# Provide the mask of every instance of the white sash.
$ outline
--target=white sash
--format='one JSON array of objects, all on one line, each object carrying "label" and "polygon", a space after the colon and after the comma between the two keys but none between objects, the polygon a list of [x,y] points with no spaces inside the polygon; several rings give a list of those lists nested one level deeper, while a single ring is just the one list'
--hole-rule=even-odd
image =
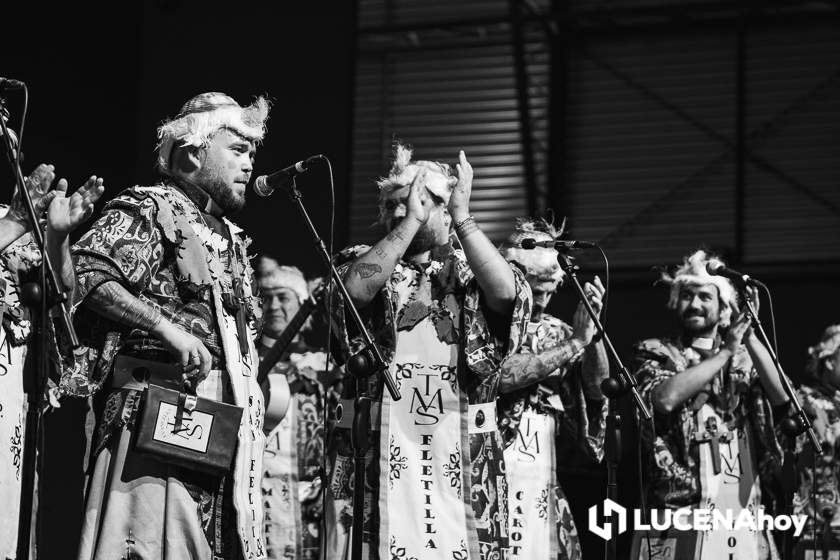
[{"label": "white sash", "polygon": [[469,449],[462,449],[462,415],[457,376],[457,347],[439,341],[432,319],[428,316],[409,331],[400,331],[394,359],[390,367],[395,379],[399,379],[402,399],[397,402],[392,401],[388,392],[384,391],[382,411],[383,428],[381,441],[380,524],[379,558],[412,557],[432,559],[470,558],[467,519],[468,514],[463,496],[470,488],[463,488],[463,455]]},{"label": "white sash", "polygon": [[[734,520],[744,508],[756,515],[760,506],[760,493],[758,475],[754,470],[754,463],[751,453],[749,429],[739,429],[736,438],[733,433],[728,437],[728,441],[719,443],[720,463],[720,474],[714,474],[711,450],[713,446],[708,443],[697,443],[700,462],[701,508],[720,510],[725,513],[730,510]],[[731,558],[750,560],[759,558],[759,532],[747,529],[729,530],[722,527],[715,530],[698,532],[699,560],[718,560]],[[728,431],[726,425],[710,405],[705,404],[696,412],[698,431],[704,431],[707,419],[714,418],[720,431]]]},{"label": "white sash", "polygon": [[555,457],[554,435],[556,422],[552,416],[528,410],[523,413],[514,441],[504,451],[506,469],[509,491],[509,529],[511,553],[510,560],[527,560],[541,558],[555,558],[557,554],[555,543],[556,539],[555,498],[553,486]]},{"label": "white sash", "polygon": [[0,466],[0,502],[6,506],[5,520],[0,525],[0,558],[14,558],[16,554],[18,532],[24,438],[27,405],[22,376],[26,345],[12,346],[5,329],[0,325],[0,443]]}]

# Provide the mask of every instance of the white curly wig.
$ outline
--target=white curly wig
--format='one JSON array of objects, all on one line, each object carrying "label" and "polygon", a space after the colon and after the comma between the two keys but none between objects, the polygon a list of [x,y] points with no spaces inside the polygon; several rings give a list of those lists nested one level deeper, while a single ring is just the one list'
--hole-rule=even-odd
[{"label": "white curly wig", "polygon": [[565,218],[558,231],[551,221],[541,218],[517,217],[515,229],[500,246],[499,250],[507,261],[516,263],[522,267],[529,278],[544,285],[545,289],[552,292],[563,282],[564,274],[557,261],[557,249],[537,248],[529,250],[521,248],[521,241],[526,238],[531,238],[537,241],[545,241],[554,239],[562,235],[565,228]]},{"label": "white curly wig", "polygon": [[303,303],[309,296],[309,291],[308,284],[302,272],[299,268],[293,266],[281,265],[273,258],[265,256],[261,256],[258,261],[256,267],[256,276],[258,285],[261,290],[267,290],[281,288],[289,288],[298,296],[299,303]]},{"label": "white curly wig", "polygon": [[398,142],[393,147],[394,157],[388,176],[380,178],[377,182],[379,190],[379,223],[383,224],[388,217],[389,212],[385,205],[385,200],[391,193],[404,187],[409,187],[422,167],[427,170],[425,188],[443,200],[444,204],[448,204],[451,196],[452,188],[457,182],[457,178],[452,174],[451,167],[445,163],[424,160],[412,161],[413,149]]},{"label": "white curly wig", "polygon": [[670,294],[667,308],[676,309],[679,298],[680,289],[686,285],[713,285],[717,288],[720,300],[720,325],[725,328],[729,326],[733,314],[738,312],[738,302],[736,289],[732,283],[724,277],[709,274],[706,267],[710,263],[714,265],[726,265],[719,257],[712,255],[701,249],[684,258],[683,264],[673,273],[662,272],[660,280],[670,287]]},{"label": "white curly wig", "polygon": [[207,145],[213,135],[221,129],[228,129],[249,140],[258,143],[264,138],[270,105],[264,97],[258,97],[250,106],[242,107],[232,98],[224,93],[208,92],[196,96],[186,102],[176,117],[163,123],[157,130],[158,141],[157,150],[157,164],[161,172],[171,175],[171,159],[174,148],[187,146],[202,147]]}]

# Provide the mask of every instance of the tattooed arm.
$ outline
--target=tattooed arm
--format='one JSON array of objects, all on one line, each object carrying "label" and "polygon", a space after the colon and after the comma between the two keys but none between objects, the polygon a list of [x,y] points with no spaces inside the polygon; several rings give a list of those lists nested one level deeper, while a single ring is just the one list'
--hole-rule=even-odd
[{"label": "tattooed arm", "polygon": [[358,258],[350,267],[344,278],[348,292],[356,305],[360,308],[366,307],[383,287],[419,229],[427,220],[434,201],[428,196],[424,202],[420,200],[419,189],[423,188],[425,172],[420,171],[410,187],[407,203],[407,215],[381,240],[368,252]]},{"label": "tattooed arm", "polygon": [[469,201],[471,194],[473,171],[462,150],[459,155],[460,162],[456,166],[458,170],[458,182],[453,189],[449,207],[452,218],[456,224],[467,220],[456,232],[470,267],[474,274],[489,308],[500,315],[510,314],[513,308],[516,291],[514,275],[508,264],[493,244],[478,227],[473,220],[469,220]]},{"label": "tattooed arm", "polygon": [[539,382],[552,375],[562,375],[564,367],[582,352],[585,344],[579,339],[573,337],[563,341],[557,346],[538,354],[526,353],[521,352],[510,356],[502,363],[499,389],[500,393],[507,393]]},{"label": "tattooed arm", "polygon": [[212,357],[201,341],[164,318],[158,310],[133,295],[116,281],[108,281],[93,289],[86,299],[85,304],[89,309],[106,318],[126,326],[147,331],[164,343],[173,355],[185,369],[184,373],[189,374],[198,370],[199,378],[206,376],[211,367]]}]

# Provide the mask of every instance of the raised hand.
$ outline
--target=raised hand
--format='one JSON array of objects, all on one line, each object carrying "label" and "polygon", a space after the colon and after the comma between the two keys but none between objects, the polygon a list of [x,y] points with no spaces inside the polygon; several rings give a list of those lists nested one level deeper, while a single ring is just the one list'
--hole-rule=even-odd
[{"label": "raised hand", "polygon": [[409,194],[406,202],[407,210],[407,217],[412,217],[419,221],[421,224],[425,224],[429,218],[431,210],[435,204],[433,199],[428,194],[425,187],[426,169],[421,167],[417,173],[409,188]]},{"label": "raised hand", "polygon": [[[587,345],[591,342],[596,332],[596,328],[583,303],[580,301],[573,317],[573,336],[577,338]],[[599,315],[603,307],[603,297],[605,290],[599,277],[596,276],[591,284],[587,282],[584,286],[584,292],[595,313]]]},{"label": "raised hand", "polygon": [[733,318],[733,322],[730,326],[727,332],[724,340],[723,347],[730,351],[734,355],[743,341],[745,335],[749,330],[751,325],[750,318],[745,314],[743,313]]},{"label": "raised hand", "polygon": [[458,179],[456,184],[453,188],[449,204],[449,211],[453,219],[456,223],[463,220],[469,216],[469,203],[471,195],[473,176],[474,175],[472,166],[467,160],[463,149],[459,154],[459,163],[455,165],[458,173]]},{"label": "raised hand", "polygon": [[[50,191],[52,183],[55,179],[54,166],[50,164],[40,164],[25,180],[27,190],[35,208],[36,216],[39,220],[55,196],[54,191]],[[23,225],[28,231],[31,227],[22,195],[17,189],[13,196],[8,213],[9,217]]]},{"label": "raised hand", "polygon": [[69,197],[66,196],[68,185],[66,179],[61,179],[57,185],[47,215],[47,224],[53,231],[66,234],[72,231],[91,216],[96,202],[104,192],[103,179],[92,175],[87,182]]}]

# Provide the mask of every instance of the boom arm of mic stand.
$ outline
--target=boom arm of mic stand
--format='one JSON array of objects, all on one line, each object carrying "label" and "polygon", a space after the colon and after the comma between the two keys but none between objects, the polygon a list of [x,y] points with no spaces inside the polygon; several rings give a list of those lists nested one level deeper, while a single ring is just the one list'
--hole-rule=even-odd
[{"label": "boom arm of mic stand", "polygon": [[[25,180],[14,152],[7,126],[3,118],[0,118],[0,127],[4,141],[7,157],[14,171],[18,190],[24,202],[31,227],[31,231],[42,255],[42,260],[55,302],[53,303],[58,309],[62,324],[68,336],[72,348],[79,348],[79,341],[72,323],[67,305],[67,293],[57,274],[46,249],[44,235],[40,228],[34,206],[25,184]],[[50,297],[45,292],[42,297]]]},{"label": "boom arm of mic stand", "polygon": [[315,241],[315,245],[322,259],[329,268],[331,277],[338,288],[346,308],[349,310],[354,323],[363,337],[367,348],[373,356],[375,364],[375,370],[379,371],[392,399],[397,402],[401,397],[400,392],[378,347],[372,338],[350,296],[342,279],[334,265],[331,257],[322,239],[319,235],[302,201],[302,196],[293,179],[288,193],[295,202]]},{"label": "boom arm of mic stand", "polygon": [[619,375],[626,386],[632,393],[636,405],[643,418],[648,421],[651,417],[650,413],[639,393],[635,380],[621,360],[598,316],[589,302],[576,274],[577,268],[563,252],[558,251],[558,262],[565,273],[572,281],[588,314],[596,328],[597,332],[604,342],[610,356],[617,367]]},{"label": "boom arm of mic stand", "polygon": [[758,334],[762,343],[765,347],[770,355],[778,374],[780,382],[784,391],[787,395],[798,419],[808,436],[814,447],[815,451],[818,455],[822,453],[822,447],[817,437],[810,420],[805,413],[787,377],[784,373],[783,369],[758,316],[752,299],[748,290],[744,290],[744,298],[746,302],[746,310],[754,327]]}]

